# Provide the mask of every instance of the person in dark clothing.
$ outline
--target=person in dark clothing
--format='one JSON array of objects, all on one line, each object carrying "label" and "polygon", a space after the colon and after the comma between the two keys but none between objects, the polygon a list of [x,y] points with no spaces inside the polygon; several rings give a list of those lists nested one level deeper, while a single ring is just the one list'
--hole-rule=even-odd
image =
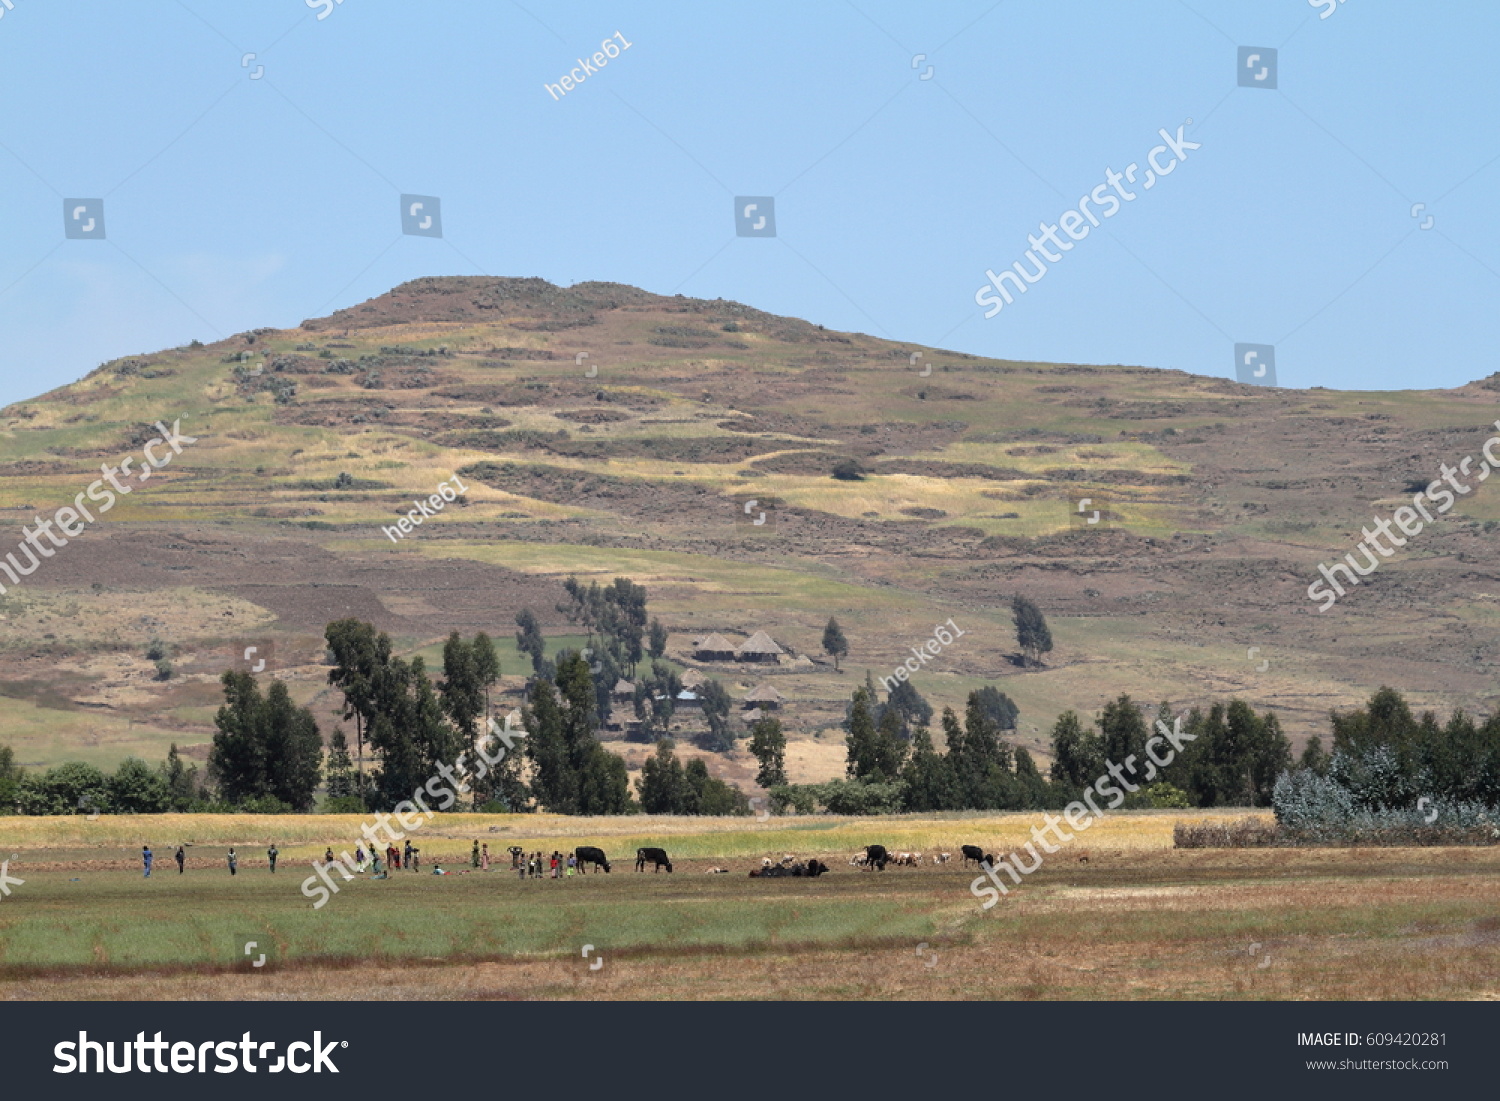
[{"label": "person in dark clothing", "polygon": [[153,854],[147,845],[143,845],[142,856],[144,867],[144,877],[149,878],[152,870]]},{"label": "person in dark clothing", "polygon": [[267,853],[271,875],[275,873],[277,860],[279,853],[274,841],[267,851]]},{"label": "person in dark clothing", "polygon": [[179,874],[184,873],[185,859],[185,851],[183,846],[180,844],[175,853],[175,859],[179,869]]}]

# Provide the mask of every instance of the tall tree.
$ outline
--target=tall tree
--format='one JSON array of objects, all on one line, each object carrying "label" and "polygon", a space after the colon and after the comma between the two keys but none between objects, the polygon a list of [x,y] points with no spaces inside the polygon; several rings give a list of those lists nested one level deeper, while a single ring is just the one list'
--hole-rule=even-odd
[{"label": "tall tree", "polygon": [[1079,792],[1092,785],[1104,773],[1105,765],[1102,743],[1093,730],[1085,730],[1077,713],[1069,710],[1058,717],[1051,731],[1051,742],[1054,762],[1051,768],[1051,780],[1070,794]]},{"label": "tall tree", "polygon": [[669,738],[664,738],[657,742],[655,755],[644,762],[637,784],[640,805],[645,814],[673,814],[682,813],[684,778],[682,767],[675,754],[673,741]]},{"label": "tall tree", "polygon": [[518,650],[530,657],[534,674],[538,676],[543,675],[546,658],[545,654],[546,648],[545,639],[538,620],[531,608],[524,608],[515,616],[518,627],[516,634],[516,643]]},{"label": "tall tree", "polygon": [[930,734],[926,726],[918,726],[911,740],[911,754],[900,775],[905,785],[903,796],[905,809],[912,812],[927,812],[959,809],[960,797],[957,783],[948,758],[935,750]]},{"label": "tall tree", "polygon": [[654,659],[660,659],[665,655],[669,639],[668,631],[661,623],[659,619],[653,618],[650,623],[648,643],[648,653]]},{"label": "tall tree", "polygon": [[727,691],[718,680],[708,679],[698,686],[697,695],[708,726],[708,732],[698,740],[701,747],[712,752],[726,752],[734,748],[735,740],[730,723],[730,714],[733,702]]},{"label": "tall tree", "polygon": [[847,640],[836,618],[830,617],[822,636],[822,649],[834,659],[836,671],[840,670],[840,659],[847,655],[849,649]]},{"label": "tall tree", "polygon": [[479,735],[483,719],[487,713],[487,691],[498,675],[498,662],[486,636],[478,635],[472,643],[465,642],[455,630],[445,642],[443,653],[443,680],[440,686],[442,707],[468,745],[472,745]]},{"label": "tall tree", "polygon": [[992,722],[1001,730],[1015,730],[1020,710],[1011,698],[990,684],[977,690],[975,694],[980,707]]},{"label": "tall tree", "polygon": [[1043,656],[1053,649],[1052,637],[1044,617],[1035,602],[1017,593],[1012,600],[1012,611],[1018,642],[1025,660],[1033,664],[1040,664]]},{"label": "tall tree", "polygon": [[266,795],[266,746],[259,727],[262,700],[254,677],[248,672],[226,671],[221,678],[225,699],[215,716],[216,733],[213,738],[208,764],[210,774],[222,799],[230,804],[237,804]]},{"label": "tall tree", "polygon": [[327,794],[330,799],[351,797],[356,794],[353,764],[347,748],[347,740],[341,728],[336,727],[331,735],[325,771],[327,784]]},{"label": "tall tree", "polygon": [[312,711],[295,706],[283,681],[275,680],[263,698],[252,674],[230,671],[221,678],[226,702],[215,715],[216,732],[209,757],[209,771],[218,786],[221,799],[235,805],[270,796],[298,810],[310,810],[313,794],[321,778],[322,743]]},{"label": "tall tree", "polygon": [[330,622],[324,634],[334,664],[328,675],[330,685],[340,689],[344,698],[343,718],[355,720],[357,784],[364,788],[364,745],[375,711],[380,679],[392,655],[391,641],[384,632],[377,633],[371,624],[352,618]]},{"label": "tall tree", "polygon": [[759,786],[766,789],[787,784],[785,761],[786,738],[779,720],[772,716],[764,716],[751,726],[748,748],[759,764],[756,781]]},{"label": "tall tree", "polygon": [[297,707],[291,698],[285,683],[274,679],[264,699],[264,724],[266,779],[266,793],[300,812],[311,810],[315,792],[321,780],[322,742],[315,718],[309,709]]},{"label": "tall tree", "polygon": [[175,741],[170,746],[168,756],[159,769],[159,773],[166,787],[169,810],[180,813],[189,811],[202,798],[197,766],[183,761]]}]

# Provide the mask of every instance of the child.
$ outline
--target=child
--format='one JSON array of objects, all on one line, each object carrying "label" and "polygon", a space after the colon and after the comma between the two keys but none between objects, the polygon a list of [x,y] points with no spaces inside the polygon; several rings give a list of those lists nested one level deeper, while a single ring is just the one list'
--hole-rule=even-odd
[{"label": "child", "polygon": [[149,878],[152,870],[153,854],[147,845],[143,845],[142,854],[144,869],[144,878]]},{"label": "child", "polygon": [[237,875],[237,859],[235,851],[232,846],[229,850],[227,858],[228,862],[228,866],[231,876]]}]

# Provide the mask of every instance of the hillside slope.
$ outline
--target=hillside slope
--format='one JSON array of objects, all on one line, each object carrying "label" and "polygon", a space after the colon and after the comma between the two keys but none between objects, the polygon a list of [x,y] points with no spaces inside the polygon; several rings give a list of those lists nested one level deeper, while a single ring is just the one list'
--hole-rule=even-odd
[{"label": "hillside slope", "polygon": [[[1035,747],[1062,709],[1091,713],[1116,693],[1185,706],[1234,694],[1276,711],[1298,740],[1384,682],[1424,707],[1491,707],[1500,592],[1488,528],[1500,517],[1500,492],[1482,485],[1325,614],[1305,594],[1319,563],[1351,551],[1366,525],[1483,444],[1497,415],[1497,394],[1479,382],[1455,391],[1367,393],[1265,389],[1169,370],[993,361],[830,330],[725,301],[702,301],[595,282],[562,289],[538,279],[430,278],[290,331],[256,330],[218,343],[114,360],[74,384],[0,412],[0,507],[8,550],[36,514],[51,514],[151,437],[150,423],[177,421],[196,441],[0,600],[0,723],[24,764],[161,756],[169,740],[202,748],[211,735],[218,674],[253,646],[332,727],[336,702],[323,681],[321,627],[335,616],[366,617],[424,654],[452,629],[510,637],[515,611],[530,605],[561,640],[569,629],[554,609],[563,577],[628,575],[646,586],[682,660],[693,638],[716,630],[739,640],[760,629],[814,664],[707,669],[739,694],[767,678],[788,697],[794,779],[824,778],[842,771],[842,744],[829,726],[865,670],[885,677],[950,616],[966,634],[913,678],[934,705],[959,704],[971,688],[994,682],[1021,704],[1021,740]],[[1043,607],[1058,644],[1044,670],[1019,668],[1007,602],[1019,590]],[[395,542],[381,531],[457,474],[464,497]],[[818,648],[829,615],[843,623],[852,651],[837,674]],[[143,648],[155,636],[174,648],[175,676],[159,682]],[[520,688],[523,659],[505,651],[506,689]],[[742,782],[751,772],[742,753],[714,767]],[[830,476],[848,459],[865,469],[859,481]]]}]

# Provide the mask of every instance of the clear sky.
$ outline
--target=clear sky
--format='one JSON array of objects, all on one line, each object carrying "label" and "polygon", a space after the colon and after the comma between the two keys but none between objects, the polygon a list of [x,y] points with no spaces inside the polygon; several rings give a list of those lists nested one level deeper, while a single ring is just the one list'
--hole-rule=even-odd
[{"label": "clear sky", "polygon": [[[1074,0],[836,0],[732,4],[501,0],[0,0],[0,404],[74,380],[107,359],[325,314],[422,275],[481,274],[627,282],[657,293],[729,298],[830,326],[997,357],[1167,367],[1233,378],[1236,342],[1273,345],[1280,385],[1370,389],[1452,386],[1492,373],[1500,327],[1500,110],[1500,5],[1491,0]],[[1065,251],[1041,240],[1057,261],[991,319],[974,299],[987,274],[1022,262],[1034,236],[1133,161],[1141,166],[1118,210]],[[440,198],[442,238],[401,233],[402,193]],[[102,199],[104,240],[65,238],[64,199]],[[774,197],[775,237],[736,236],[736,197]],[[1144,191],[1147,156],[1179,127],[1196,148]],[[609,38],[619,54],[591,73],[575,68]],[[1262,56],[1242,68],[1241,46]]]}]

